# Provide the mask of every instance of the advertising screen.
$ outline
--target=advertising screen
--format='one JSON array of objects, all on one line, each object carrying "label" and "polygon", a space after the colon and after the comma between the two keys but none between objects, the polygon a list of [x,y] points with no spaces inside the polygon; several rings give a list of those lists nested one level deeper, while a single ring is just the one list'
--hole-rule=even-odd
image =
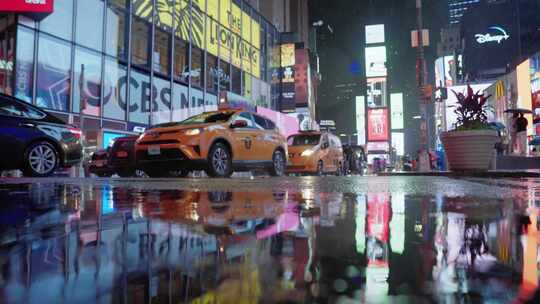
[{"label": "advertising screen", "polygon": [[390,95],[391,107],[391,128],[394,129],[403,129],[404,127],[403,114],[403,94],[401,93],[394,93]]},{"label": "advertising screen", "polygon": [[391,136],[392,148],[393,146],[396,150],[396,154],[399,156],[401,156],[405,155],[404,138],[404,133],[402,132],[393,132],[392,131]]},{"label": "advertising screen", "polygon": [[382,109],[368,109],[368,141],[387,141],[389,136],[388,119],[388,108]]},{"label": "advertising screen", "polygon": [[294,67],[295,73],[295,98],[297,106],[305,106],[309,104],[309,97],[308,90],[310,90],[310,83],[309,79],[310,75],[309,64],[309,57],[307,49],[300,49],[295,51],[295,63]]},{"label": "advertising screen", "polygon": [[103,134],[103,146],[102,144],[103,149],[108,149],[106,148],[111,147],[114,142],[115,139],[120,137],[124,137],[127,136],[126,134],[113,132],[104,131]]},{"label": "advertising screen", "polygon": [[[518,57],[518,49],[519,37],[514,15],[511,13],[515,9],[512,1],[506,3],[478,5],[468,10],[462,18],[461,22],[463,38],[466,46],[463,53],[465,72],[474,75],[484,70],[497,69],[502,69],[503,73],[507,63],[511,62]],[[497,54],[490,56],[485,54]]]},{"label": "advertising screen", "polygon": [[365,97],[363,96],[356,96],[355,101],[356,126],[357,136],[357,144],[362,145],[366,143],[365,120]]},{"label": "advertising screen", "polygon": [[[517,107],[532,110],[532,102],[531,85],[530,64],[530,60],[526,60],[520,64],[516,67],[517,83]],[[532,123],[533,119],[532,115],[525,115],[525,118],[529,121],[528,128],[528,135],[533,135],[533,125]]]},{"label": "advertising screen", "polygon": [[367,25],[365,28],[365,40],[366,44],[384,43],[385,41],[384,24],[380,24],[376,25]]},{"label": "advertising screen", "polygon": [[283,67],[294,66],[295,64],[295,44],[289,43],[291,44],[282,44],[281,47],[281,66]]},{"label": "advertising screen", "polygon": [[389,151],[389,146],[388,142],[368,142],[367,144],[367,148],[368,152],[372,152]]},{"label": "advertising screen", "polygon": [[387,91],[386,78],[382,77],[376,78],[367,78],[367,101],[368,107],[382,107],[387,106]]},{"label": "advertising screen", "polygon": [[[447,131],[454,129],[457,121],[457,116],[455,112],[457,106],[457,102],[456,93],[462,93],[466,94],[467,86],[462,85],[460,86],[454,86],[448,88],[448,98],[446,101],[446,123]],[[486,83],[482,84],[472,84],[471,86],[474,92],[479,92],[481,93],[491,85],[491,83]]]},{"label": "advertising screen", "polygon": [[453,86],[456,75],[456,64],[454,56],[445,56],[438,58],[435,62],[435,73],[436,87],[446,87]]},{"label": "advertising screen", "polygon": [[366,77],[382,77],[387,76],[386,61],[386,46],[378,46],[376,47],[367,47],[365,50],[365,57],[366,67],[365,65],[366,73]]}]

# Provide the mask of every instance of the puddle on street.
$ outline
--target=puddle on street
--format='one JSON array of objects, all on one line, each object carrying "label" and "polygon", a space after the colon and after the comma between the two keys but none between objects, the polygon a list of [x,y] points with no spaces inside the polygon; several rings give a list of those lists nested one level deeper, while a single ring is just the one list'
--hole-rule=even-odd
[{"label": "puddle on street", "polygon": [[537,211],[533,199],[517,196],[510,200],[486,201],[472,197],[412,196],[402,193],[316,193],[309,191],[206,192],[171,190],[149,191],[110,185],[58,185],[38,184],[0,185],[0,295],[3,303],[72,303],[391,303],[399,301],[413,303],[468,303],[489,302],[506,303],[533,297],[538,281]]}]

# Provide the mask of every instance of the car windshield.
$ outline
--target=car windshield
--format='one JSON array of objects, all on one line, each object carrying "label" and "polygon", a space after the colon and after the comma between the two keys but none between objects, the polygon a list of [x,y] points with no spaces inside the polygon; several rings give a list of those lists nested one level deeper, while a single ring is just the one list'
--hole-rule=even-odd
[{"label": "car windshield", "polygon": [[181,125],[189,125],[209,123],[221,123],[226,122],[233,116],[235,112],[207,112],[201,114],[190,117],[183,121],[179,122],[171,122],[167,123],[159,124],[152,126],[152,129],[156,128],[160,128],[176,126]]},{"label": "car windshield", "polygon": [[288,144],[292,146],[296,146],[309,145],[311,146],[316,145],[319,143],[321,135],[319,134],[315,134],[311,135],[296,135],[289,137]]}]

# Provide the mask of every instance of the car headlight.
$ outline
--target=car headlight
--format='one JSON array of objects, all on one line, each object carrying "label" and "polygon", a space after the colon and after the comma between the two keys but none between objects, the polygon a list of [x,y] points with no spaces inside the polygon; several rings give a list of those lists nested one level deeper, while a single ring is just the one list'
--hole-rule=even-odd
[{"label": "car headlight", "polygon": [[306,150],[301,153],[301,156],[310,156],[316,151],[313,149],[308,149]]},{"label": "car headlight", "polygon": [[193,136],[197,135],[201,133],[201,130],[199,129],[189,129],[184,132],[185,135],[189,136]]}]

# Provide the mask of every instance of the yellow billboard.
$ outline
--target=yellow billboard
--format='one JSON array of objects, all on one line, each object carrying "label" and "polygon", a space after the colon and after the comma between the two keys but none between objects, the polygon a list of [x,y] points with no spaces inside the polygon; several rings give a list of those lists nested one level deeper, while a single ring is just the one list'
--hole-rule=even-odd
[{"label": "yellow billboard", "polygon": [[[173,29],[175,35],[187,41],[191,40],[196,47],[204,48],[206,43],[206,50],[211,54],[231,63],[256,77],[260,79],[260,25],[230,0],[192,0],[193,8],[190,15],[189,0],[177,0],[175,4],[168,0],[156,0],[156,25],[166,29]],[[136,15],[148,21],[152,20],[153,0],[133,0],[134,10]]]}]

